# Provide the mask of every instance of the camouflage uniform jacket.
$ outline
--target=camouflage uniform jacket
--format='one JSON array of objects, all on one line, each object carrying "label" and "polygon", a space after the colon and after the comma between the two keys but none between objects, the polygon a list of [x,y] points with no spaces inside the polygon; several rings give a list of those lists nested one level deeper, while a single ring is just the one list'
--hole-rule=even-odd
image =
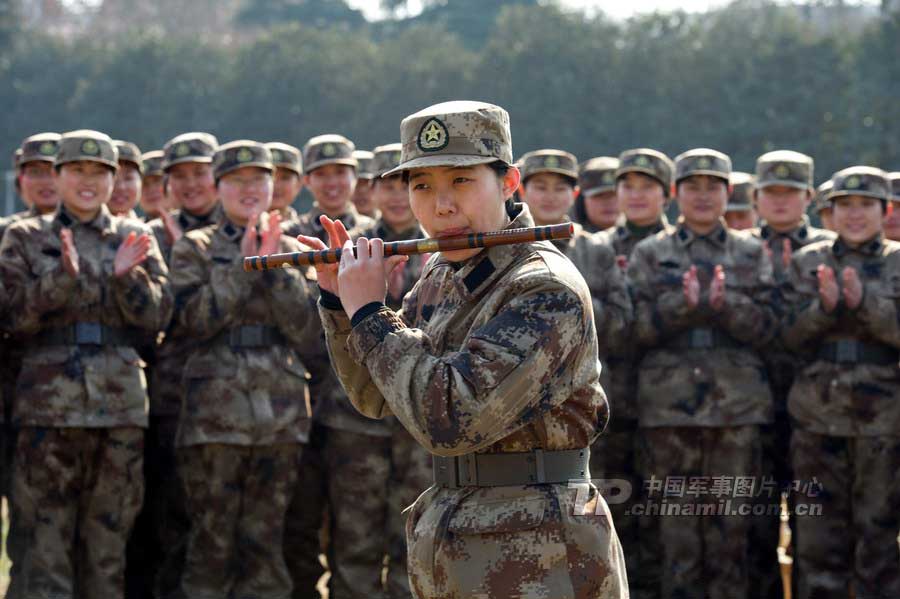
[{"label": "camouflage uniform jacket", "polygon": [[[177,209],[172,212],[172,217],[179,226],[183,233],[196,229],[214,224],[221,218],[222,214],[220,205],[216,204],[215,208],[206,215],[200,216],[195,215],[183,209]],[[169,239],[164,222],[161,218],[157,218],[150,221],[149,226],[155,236],[161,252],[167,264],[170,264],[171,259],[172,245],[169,241]]]},{"label": "camouflage uniform jacket", "polygon": [[[351,329],[346,313],[319,305],[333,364],[351,400],[359,411],[375,419],[395,414],[418,442],[435,455],[452,456],[476,452],[521,452],[539,448],[557,450],[587,447],[604,425],[608,415],[605,395],[600,387],[596,336],[588,288],[572,264],[548,242],[491,247],[463,264],[452,264],[438,254],[431,257],[416,287],[406,297],[399,314],[384,307]],[[511,228],[534,226],[526,207],[518,205]]]},{"label": "camouflage uniform jacket", "polygon": [[[629,422],[633,424],[637,419],[636,395],[637,391],[637,365],[640,356],[635,343],[617,343],[613,342],[605,353],[605,365],[609,366],[609,386],[603,385],[608,395],[615,404],[610,428],[617,429],[620,423],[625,423],[625,428],[629,428]],[[611,245],[616,256],[624,256],[627,262],[637,244],[645,239],[662,231],[669,231],[673,229],[663,213],[656,224],[646,227],[631,227],[622,216],[616,226],[597,234],[600,243]],[[632,323],[628,322],[628,328],[620,333],[623,339],[629,338]],[[633,319],[633,308],[629,314]]]},{"label": "camouflage uniform jacket", "polygon": [[[726,229],[723,221],[706,236],[698,236],[681,221],[674,231],[660,233],[636,246],[627,270],[635,303],[635,339],[646,351],[639,368],[638,402],[639,422],[642,427],[675,426],[737,426],[772,422],[772,398],[765,371],[757,350],[765,346],[776,334],[777,319],[771,305],[774,286],[771,264],[760,242],[747,234]],[[720,264],[724,267],[726,279],[725,305],[718,313],[708,305],[708,291],[713,269]],[[689,310],[684,296],[682,278],[692,265],[697,266],[701,289],[700,306]]]},{"label": "camouflage uniform jacket", "polygon": [[[322,332],[316,314],[313,269],[277,269],[260,273],[244,273],[240,246],[245,230],[224,218],[218,224],[189,232],[174,245],[172,257],[172,285],[178,309],[172,327],[175,338],[194,338],[198,343],[187,359],[184,369],[185,396],[182,405],[177,446],[214,443],[257,445],[302,441],[309,414],[306,370],[296,349],[316,343]],[[263,325],[277,329],[283,340],[263,347],[232,347],[228,341],[229,331],[243,325]],[[298,241],[282,236],[279,252],[293,252],[302,250]]]},{"label": "camouflage uniform jacket", "polygon": [[27,210],[12,214],[6,217],[0,218],[0,242],[7,228],[12,224],[21,220],[42,215],[36,208],[32,206]]},{"label": "camouflage uniform jacket", "polygon": [[[601,372],[601,385],[609,391],[612,379],[606,358],[615,351],[621,351],[627,344],[627,334],[634,314],[624,273],[617,263],[615,250],[609,242],[607,236],[588,233],[581,225],[575,224],[575,235],[570,239],[553,242],[576,266],[584,278],[591,293],[593,312],[599,346],[599,353],[604,366]],[[626,397],[608,394],[611,404],[611,420],[620,418],[620,409],[626,418],[633,410]]]},{"label": "camouflage uniform jacket", "polygon": [[[136,337],[165,328],[171,316],[173,303],[168,283],[168,270],[154,242],[145,262],[118,279],[112,273],[117,248],[130,233],[150,233],[145,224],[115,217],[103,206],[92,222],[80,223],[61,208],[54,214],[20,221],[9,228],[0,247],[0,272],[10,295],[11,330],[22,335],[35,335],[45,330],[72,325],[80,321],[95,321],[112,328],[134,330]],[[134,348],[126,345],[78,346],[32,344],[27,346],[18,383],[14,417],[19,424],[27,426],[92,427],[147,426],[147,390],[141,362]],[[80,263],[80,275],[74,279],[62,268],[60,232],[64,227],[71,228]]]},{"label": "camouflage uniform jacket", "polygon": [[300,217],[299,213],[290,205],[289,205],[284,208],[278,211],[280,215],[282,220],[282,224],[287,223],[291,223],[299,221]]},{"label": "camouflage uniform jacket", "polygon": [[[314,420],[332,428],[353,432],[381,436],[390,436],[389,427],[370,419],[359,418],[349,405],[346,395],[331,366],[323,334],[316,348],[304,357],[312,375],[310,391],[313,408]],[[282,222],[282,232],[293,239],[298,235],[315,236],[327,244],[327,235],[318,218],[325,213],[315,204],[310,211],[302,215],[295,222]],[[339,217],[352,238],[356,238],[362,230],[374,226],[375,221],[358,213],[352,204],[348,203],[346,212]]]},{"label": "camouflage uniform jacket", "polygon": [[[182,336],[170,327],[165,333],[159,345],[154,348],[153,356],[154,368],[164,382],[180,380],[181,371],[188,356],[196,344],[195,340]],[[217,204],[210,213],[202,217],[198,217],[184,210],[177,210],[172,213],[172,217],[185,234],[190,231],[209,226],[222,218],[221,206]],[[181,402],[175,400],[175,394],[163,393],[155,387],[150,397],[150,413],[155,416],[176,416],[181,408]],[[161,218],[152,220],[149,226],[155,235],[167,264],[171,264],[172,246],[169,242],[164,223]],[[172,326],[176,323],[177,313],[173,315]]]},{"label": "camouflage uniform jacket", "polygon": [[[806,350],[814,357],[825,344],[842,340],[854,340],[891,349],[900,347],[900,244],[877,238],[854,250],[839,239],[809,245],[794,255],[785,294],[791,310],[783,325],[782,336],[786,345],[793,350]],[[843,436],[897,435],[900,430],[900,371],[897,364],[837,363],[815,357],[799,374],[789,398],[788,409],[794,421],[805,430],[820,434]],[[824,312],[818,293],[817,268],[823,264],[834,269],[840,286],[841,271],[848,266],[856,270],[864,286],[863,301],[857,309],[851,311],[841,301],[832,313]]]}]

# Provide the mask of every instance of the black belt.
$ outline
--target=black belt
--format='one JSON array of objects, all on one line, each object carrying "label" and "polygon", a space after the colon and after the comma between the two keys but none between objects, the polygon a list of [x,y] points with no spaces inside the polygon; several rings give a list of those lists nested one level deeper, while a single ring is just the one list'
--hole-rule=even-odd
[{"label": "black belt", "polygon": [[897,365],[900,360],[900,353],[897,349],[887,345],[867,343],[849,339],[842,339],[825,343],[819,348],[818,358],[825,361],[841,364],[856,364]]},{"label": "black belt", "polygon": [[712,328],[694,328],[683,332],[670,341],[667,345],[674,348],[686,349],[740,348],[744,346],[735,339],[718,329]]},{"label": "black belt", "polygon": [[589,463],[590,451],[588,447],[583,449],[552,451],[537,450],[523,453],[499,453],[471,454],[455,457],[433,456],[434,484],[445,488],[509,486],[563,483],[573,480],[590,479]]},{"label": "black belt", "polygon": [[278,329],[274,327],[265,325],[243,325],[227,329],[220,334],[219,340],[233,348],[264,348],[276,345],[285,345],[285,339]]},{"label": "black belt", "polygon": [[111,327],[95,322],[78,322],[68,326],[47,329],[36,335],[33,339],[34,343],[43,346],[64,346],[81,345],[104,346],[110,345],[115,346],[131,346],[135,344],[135,334],[133,330]]}]

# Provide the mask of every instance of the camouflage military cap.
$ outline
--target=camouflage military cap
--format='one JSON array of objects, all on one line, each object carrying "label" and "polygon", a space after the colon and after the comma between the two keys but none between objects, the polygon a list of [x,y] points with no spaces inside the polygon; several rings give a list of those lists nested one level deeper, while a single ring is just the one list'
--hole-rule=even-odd
[{"label": "camouflage military cap", "polygon": [[142,154],[137,145],[131,142],[120,140],[114,140],[113,142],[117,149],[119,154],[119,161],[131,163],[143,174],[143,169]]},{"label": "camouflage military cap", "polygon": [[618,158],[602,156],[593,158],[583,163],[579,169],[578,183],[581,189],[583,196],[587,197],[601,193],[615,190],[616,182],[616,172],[619,166],[619,162]]},{"label": "camouflage military cap", "polygon": [[373,152],[374,156],[373,167],[377,177],[381,177],[386,173],[394,169],[401,163],[402,150],[402,146],[399,142],[376,147]]},{"label": "camouflage military cap", "polygon": [[781,185],[801,189],[813,189],[814,162],[811,157],[801,153],[787,150],[779,150],[765,153],[757,159],[756,167],[757,189],[772,185]]},{"label": "camouflage military cap", "polygon": [[118,151],[110,137],[103,133],[92,130],[77,130],[62,134],[60,139],[58,151],[53,165],[58,168],[64,164],[77,161],[86,161],[97,162],[108,166],[115,171],[118,167]]},{"label": "camouflage military cap", "polygon": [[891,172],[887,174],[891,187],[892,200],[900,202],[900,172]]},{"label": "camouflage military cap", "polygon": [[164,157],[163,162],[163,169],[167,172],[172,167],[178,164],[190,162],[199,163],[211,163],[219,144],[215,136],[204,132],[189,132],[177,136],[166,143],[163,148]]},{"label": "camouflage military cap", "polygon": [[660,182],[667,197],[670,194],[674,175],[674,164],[668,156],[658,151],[645,148],[627,150],[619,155],[620,164],[616,171],[616,180],[632,172],[641,173],[649,176]]},{"label": "camouflage military cap", "polygon": [[814,204],[814,208],[817,213],[831,206],[828,196],[832,189],[833,185],[831,180],[829,179],[818,186],[815,197]]},{"label": "camouflage military cap", "polygon": [[727,212],[745,212],[753,209],[753,193],[755,186],[755,177],[749,173],[737,171],[732,171],[729,181],[732,188],[726,208]]},{"label": "camouflage military cap", "polygon": [[143,174],[145,176],[160,176],[164,174],[163,167],[164,155],[161,150],[155,150],[144,153],[141,158],[142,162]]},{"label": "camouflage military cap", "polygon": [[526,153],[520,159],[520,167],[523,181],[539,173],[552,173],[564,176],[571,180],[573,185],[577,183],[578,175],[577,158],[572,154],[564,151],[552,149],[542,149]]},{"label": "camouflage military cap", "polygon": [[330,164],[335,164],[351,166],[355,169],[358,168],[358,162],[353,156],[355,146],[352,141],[340,135],[332,134],[326,134],[311,138],[303,147],[303,157],[304,173],[308,174],[320,167]]},{"label": "camouflage military cap", "polygon": [[708,175],[729,181],[732,169],[731,159],[724,153],[709,148],[697,148],[684,152],[675,158],[675,178],[676,184],[686,178],[695,175]]},{"label": "camouflage military cap", "polygon": [[361,179],[374,179],[376,175],[374,168],[374,156],[373,152],[362,150],[357,150],[352,153],[353,158],[357,159],[357,177]]},{"label": "camouflage military cap", "polygon": [[431,106],[404,118],[401,124],[401,137],[402,149],[401,164],[385,175],[417,168],[474,166],[499,161],[508,165],[513,164],[513,158],[509,116],[503,108],[487,103],[468,101],[452,101]]},{"label": "camouflage military cap", "polygon": [[26,138],[22,143],[19,149],[19,159],[16,166],[21,166],[29,162],[33,162],[37,161],[54,163],[59,148],[59,144],[61,137],[58,133],[48,132],[33,135]]},{"label": "camouflage military cap", "polygon": [[300,150],[294,146],[285,143],[277,142],[272,142],[264,144],[269,150],[271,155],[273,164],[278,168],[282,168],[290,170],[301,176],[303,175],[303,163]]},{"label": "camouflage military cap", "polygon": [[237,140],[225,144],[219,147],[214,155],[213,160],[214,177],[217,182],[225,175],[240,168],[249,167],[255,167],[274,172],[275,168],[270,152],[264,144],[250,140]]},{"label": "camouflage military cap", "polygon": [[827,197],[832,203],[836,198],[844,196],[862,196],[876,198],[885,201],[891,199],[891,184],[886,173],[880,169],[866,166],[854,166],[839,171],[832,176],[832,188]]}]

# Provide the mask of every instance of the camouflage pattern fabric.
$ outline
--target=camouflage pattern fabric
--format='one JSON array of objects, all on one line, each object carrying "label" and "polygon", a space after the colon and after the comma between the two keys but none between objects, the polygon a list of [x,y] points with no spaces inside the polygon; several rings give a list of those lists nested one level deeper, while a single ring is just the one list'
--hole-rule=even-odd
[{"label": "camouflage pattern fabric", "polygon": [[[174,221],[181,229],[183,233],[196,229],[208,226],[217,222],[222,217],[221,208],[217,203],[215,208],[206,215],[195,215],[186,210],[180,209],[173,210],[171,214]],[[164,222],[161,218],[153,219],[148,224],[156,239],[161,252],[167,264],[170,264],[171,260],[172,245],[167,234]]]},{"label": "camouflage pattern fabric", "polygon": [[302,446],[292,443],[251,447],[219,444],[197,445],[178,449],[180,474],[185,486],[192,525],[182,581],[182,591],[186,597],[201,599],[253,598],[260,599],[283,599],[291,595],[291,581],[283,559],[284,515],[296,481],[298,461]]},{"label": "camouflage pattern fabric", "polygon": [[15,536],[23,562],[14,570],[9,593],[10,599],[42,599],[50,597],[123,597],[126,541],[143,498],[143,459],[144,431],[139,428],[50,428],[26,426],[19,430],[13,493],[17,528]]},{"label": "camouflage pattern fabric", "polygon": [[[315,297],[305,271],[300,269],[280,269],[256,273],[243,273],[240,245],[245,230],[224,218],[219,224],[187,233],[172,249],[172,287],[179,307],[173,327],[173,335],[202,341],[203,345],[194,349],[184,368],[185,393],[176,445],[183,446],[208,443],[255,445],[300,442],[308,428],[309,409],[307,371],[294,348],[315,343],[321,333],[314,311]],[[228,329],[244,325],[266,325],[277,329],[284,341],[258,347],[232,348],[227,338]],[[300,251],[298,241],[282,236],[279,252]],[[272,375],[260,380],[258,372],[266,372]]]},{"label": "camouflage pattern fabric", "polygon": [[[638,245],[629,263],[628,274],[633,290],[635,306],[635,336],[646,352],[640,364],[638,392],[638,413],[641,427],[672,426],[735,426],[768,423],[772,421],[772,398],[762,362],[757,352],[775,336],[777,320],[772,304],[773,283],[772,267],[759,242],[748,235],[727,229],[722,222],[706,236],[697,235],[682,221],[672,233],[660,233]],[[706,296],[715,265],[724,266],[726,279],[725,306],[719,314],[708,308]],[[696,265],[703,295],[697,308],[690,310],[684,297],[682,275]],[[678,336],[695,330],[706,331],[716,341],[704,348],[685,348],[673,344]]]},{"label": "camouflage pattern fabric", "polygon": [[[384,307],[351,329],[347,314],[320,305],[332,362],[354,406],[370,417],[396,416],[417,442],[434,454],[449,456],[475,452],[521,452],[539,448],[558,450],[588,447],[605,424],[608,407],[599,380],[597,344],[589,290],[573,265],[550,244],[545,242],[485,249],[457,270],[437,253],[398,314]],[[595,509],[583,516],[575,513],[575,493],[560,484],[454,489],[434,487],[417,500],[407,521],[410,582],[415,597],[446,598],[488,596],[628,597],[624,560],[603,498],[591,499]],[[515,205],[510,228],[534,226],[526,206]]]},{"label": "camouflage pattern fabric", "polygon": [[900,528],[900,485],[896,476],[900,468],[900,439],[897,435],[848,437],[824,435],[795,428],[791,443],[791,457],[796,478],[803,483],[796,489],[794,503],[808,505],[808,510],[796,514],[793,534],[795,543],[794,563],[798,599],[813,599],[852,596],[849,589],[853,588],[855,597],[884,599],[900,596],[900,553],[897,542],[897,532]]},{"label": "camouflage pattern fabric", "polygon": [[[746,554],[749,517],[729,514],[680,515],[676,513],[657,516],[662,577],[655,596],[692,598],[713,597],[746,597],[749,588]],[[751,425],[730,427],[660,427],[643,429],[641,437],[647,462],[648,480],[665,481],[669,476],[711,480],[717,478],[758,477],[760,470],[759,427]],[[649,500],[660,504],[663,499],[671,506],[677,506],[684,510],[691,504],[695,504],[695,514],[707,505],[720,503],[715,497],[690,495],[683,487],[680,492],[673,490],[666,494],[666,490],[650,495]],[[752,499],[728,495],[729,507],[735,511]]]},{"label": "camouflage pattern fabric", "polygon": [[[0,275],[10,291],[11,329],[23,335],[34,335],[46,329],[71,325],[89,314],[103,325],[120,329],[130,327],[139,331],[154,332],[166,327],[174,304],[168,285],[168,271],[156,246],[152,245],[146,261],[118,279],[111,274],[117,248],[130,233],[142,234],[149,232],[144,224],[111,216],[104,205],[94,220],[83,224],[75,220],[61,207],[56,214],[22,221],[9,228],[0,247]],[[147,426],[147,389],[140,358],[134,348],[126,345],[85,346],[31,345],[26,351],[17,385],[14,418],[21,426],[67,426],[80,427]],[[70,228],[80,257],[81,271],[77,280],[65,272],[60,264],[61,242],[59,237],[62,227]]]}]

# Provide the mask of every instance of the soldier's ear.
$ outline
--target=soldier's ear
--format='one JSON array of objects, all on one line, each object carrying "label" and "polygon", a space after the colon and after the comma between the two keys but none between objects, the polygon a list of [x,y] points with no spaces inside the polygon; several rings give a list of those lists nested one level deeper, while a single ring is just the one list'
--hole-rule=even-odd
[{"label": "soldier's ear", "polygon": [[511,197],[513,194],[519,187],[521,180],[521,175],[519,170],[517,167],[511,166],[506,172],[503,178],[502,190],[504,199]]}]

